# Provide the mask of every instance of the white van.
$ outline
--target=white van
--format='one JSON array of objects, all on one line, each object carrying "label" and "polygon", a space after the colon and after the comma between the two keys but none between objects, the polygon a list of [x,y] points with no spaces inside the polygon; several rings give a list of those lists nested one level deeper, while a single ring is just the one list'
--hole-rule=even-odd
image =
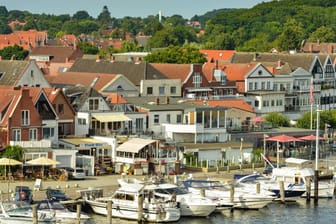
[{"label": "white van", "polygon": [[78,168],[75,168],[71,176],[73,178],[71,179],[81,180],[85,179],[86,175],[85,174],[85,170],[82,168],[76,167]]}]

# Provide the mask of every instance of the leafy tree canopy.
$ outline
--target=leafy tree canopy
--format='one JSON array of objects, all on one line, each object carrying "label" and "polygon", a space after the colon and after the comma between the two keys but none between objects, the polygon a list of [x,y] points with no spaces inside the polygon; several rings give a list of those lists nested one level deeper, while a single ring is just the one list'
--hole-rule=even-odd
[{"label": "leafy tree canopy", "polygon": [[268,113],[265,117],[265,120],[271,123],[272,123],[273,126],[278,127],[289,127],[290,123],[289,119],[281,114],[276,112],[270,112],[272,113]]},{"label": "leafy tree canopy", "polygon": [[158,50],[153,51],[153,52],[145,57],[145,60],[151,63],[166,63],[187,64],[191,64],[202,63],[206,62],[206,59],[203,54],[201,54],[197,48],[190,46],[186,45],[181,47],[177,46],[169,46],[169,47]]},{"label": "leafy tree canopy", "polygon": [[23,49],[24,48],[17,45],[13,45],[15,46],[10,46],[2,49],[1,51],[0,49],[0,55],[1,55],[3,59],[10,60],[12,58],[16,60],[23,60],[28,56],[29,52]]}]

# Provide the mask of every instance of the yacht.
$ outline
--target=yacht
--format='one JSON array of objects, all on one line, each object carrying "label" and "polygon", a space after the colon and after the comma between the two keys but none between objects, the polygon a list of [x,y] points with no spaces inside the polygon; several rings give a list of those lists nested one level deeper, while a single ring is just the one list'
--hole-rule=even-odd
[{"label": "yacht", "polygon": [[161,200],[158,200],[153,197],[151,199],[148,194],[144,193],[143,186],[137,184],[136,184],[122,186],[116,190],[111,197],[107,197],[89,198],[91,197],[84,198],[86,204],[90,206],[95,213],[103,215],[107,215],[107,205],[110,200],[112,204],[112,217],[131,220],[139,220],[147,222],[174,222],[180,220],[180,209],[177,207],[177,203],[173,202],[167,203]]},{"label": "yacht", "polygon": [[[181,213],[181,216],[189,216],[206,217],[216,210],[217,204],[211,200],[205,197],[199,195],[195,195],[190,193],[185,189],[173,184],[165,183],[151,183],[153,182],[146,183],[139,181],[135,179],[131,180],[127,179],[118,179],[118,183],[122,186],[126,186],[139,185],[144,187],[144,191],[149,195],[153,195],[156,199],[162,199],[165,201],[170,201],[175,200],[179,205]],[[229,203],[228,206],[232,207]]]}]

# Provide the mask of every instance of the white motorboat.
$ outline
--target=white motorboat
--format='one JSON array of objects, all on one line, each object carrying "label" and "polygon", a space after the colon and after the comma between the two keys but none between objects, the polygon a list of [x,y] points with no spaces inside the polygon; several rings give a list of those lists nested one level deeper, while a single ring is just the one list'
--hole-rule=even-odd
[{"label": "white motorboat", "polygon": [[[111,197],[88,198],[84,198],[85,202],[90,206],[95,213],[103,215],[107,215],[107,207],[108,201],[112,201],[112,217],[114,217],[131,220],[139,220],[147,222],[174,222],[180,220],[180,210],[175,202],[167,203],[161,200],[153,198],[149,198],[147,194],[145,194],[143,190],[143,186],[136,184],[131,184],[133,185],[122,186],[117,190],[114,193]],[[143,201],[141,204],[141,200]]]},{"label": "white motorboat", "polygon": [[[76,223],[77,221],[77,212],[74,212],[70,211],[62,205],[59,201],[49,200],[44,200],[37,202],[37,209],[46,213],[51,212],[55,214],[56,222],[61,223]],[[81,213],[79,219],[80,217],[80,223],[88,223],[90,222],[90,218],[88,215]]]},{"label": "white motorboat", "polygon": [[[273,195],[279,198],[280,198],[280,183],[270,177],[265,176],[257,173],[252,173],[254,174],[247,175],[240,178],[235,181],[235,186],[236,186],[252,190],[257,188],[256,187],[257,183],[259,183],[259,187],[261,191],[268,192],[272,192]],[[290,184],[284,184],[284,195],[287,200],[295,200],[301,197],[306,191],[306,189],[301,186],[294,185]],[[256,190],[252,191],[256,193]]]},{"label": "white motorboat", "polygon": [[[0,218],[0,223],[3,224],[29,224],[33,223],[33,211],[31,205],[27,204],[26,202],[20,201],[11,201],[7,202],[0,202],[0,207],[1,211]],[[50,212],[45,212],[37,210],[37,222],[40,223],[56,223],[55,214]]]},{"label": "white motorboat", "polygon": [[[311,189],[310,194],[313,198],[315,195],[314,172],[312,168],[289,167],[285,167],[277,168],[273,168],[272,179],[276,181],[276,182],[283,181],[285,186],[290,186],[294,187],[299,188],[306,191],[307,189],[307,181],[310,181]],[[335,185],[333,181],[318,181],[318,198],[332,198],[334,195],[334,189]],[[301,196],[306,198],[306,192]]]},{"label": "white motorboat", "polygon": [[234,208],[245,209],[260,209],[266,207],[270,203],[274,201],[275,197],[267,193],[268,194],[259,193],[247,192],[238,188],[231,190],[231,186],[225,184],[218,181],[204,180],[199,180],[190,179],[183,181],[183,185],[188,189],[188,191],[198,195],[203,194],[207,197],[216,200],[220,201],[222,203],[230,203],[230,202],[234,204]]},{"label": "white motorboat", "polygon": [[[149,183],[149,184],[141,182],[136,179],[118,179],[118,183],[122,186],[126,186],[139,185],[144,186],[144,190],[146,194],[155,196],[155,198],[160,198],[166,201],[170,201],[173,199],[180,204],[179,205],[181,213],[181,216],[189,216],[206,217],[216,210],[217,203],[214,202],[208,198],[197,195],[191,194],[185,189],[173,184],[163,183]],[[230,209],[233,206],[229,204],[227,205]]]}]

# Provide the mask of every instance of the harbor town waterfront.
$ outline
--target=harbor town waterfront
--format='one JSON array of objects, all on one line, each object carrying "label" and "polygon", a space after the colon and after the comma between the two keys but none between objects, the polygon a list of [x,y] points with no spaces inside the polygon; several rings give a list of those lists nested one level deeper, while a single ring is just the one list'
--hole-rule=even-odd
[{"label": "harbor town waterfront", "polygon": [[[259,210],[242,210],[234,209],[233,211],[227,210],[212,214],[206,218],[182,217],[177,223],[208,224],[231,223],[281,223],[285,222],[298,223],[334,223],[334,216],[336,209],[336,201],[334,197],[329,199],[320,199],[316,205],[312,199],[309,203],[304,197],[294,202],[288,202],[282,203],[278,202],[274,202]],[[93,188],[99,188],[103,189],[105,197],[111,195],[118,187],[117,179],[122,178],[122,175],[107,175],[103,176],[96,176],[88,177],[84,180],[77,180],[59,181],[51,180],[41,181],[40,190],[33,190],[33,200],[40,200],[45,198],[46,189],[51,188],[61,188],[70,198],[78,198],[78,190]],[[191,173],[195,179],[202,179],[207,178],[225,181],[230,181],[235,174],[248,174],[252,172],[262,172],[264,168],[255,168],[254,170],[250,169],[237,170],[233,170],[228,173],[227,171],[211,172],[206,173],[202,172]],[[16,186],[23,185],[34,189],[36,182],[32,181],[21,181],[9,182],[1,181],[0,186],[2,200],[7,200],[7,196],[8,188],[11,193]],[[107,223],[107,217],[94,214],[88,210],[86,210],[92,218],[91,223]],[[112,223],[138,223],[136,222],[128,221],[113,218]],[[143,180],[146,176],[131,176]],[[335,156],[327,158],[331,161],[335,161]],[[184,176],[189,177],[189,173]]]}]

